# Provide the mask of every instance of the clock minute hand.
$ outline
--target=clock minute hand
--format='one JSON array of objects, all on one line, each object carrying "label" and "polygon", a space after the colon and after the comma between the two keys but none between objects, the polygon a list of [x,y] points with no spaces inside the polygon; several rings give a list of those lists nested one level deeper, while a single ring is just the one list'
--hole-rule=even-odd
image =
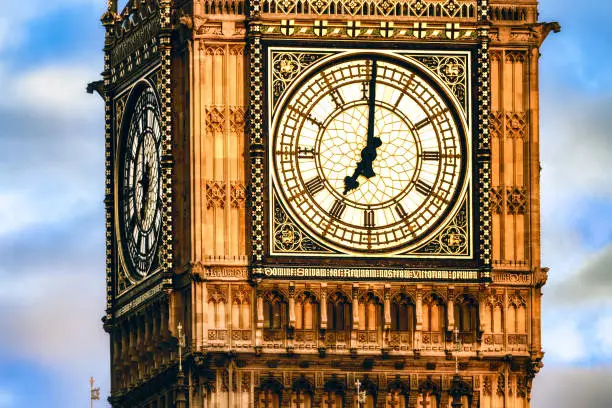
[{"label": "clock minute hand", "polygon": [[359,175],[369,178],[376,176],[371,165],[377,156],[377,148],[382,145],[380,138],[374,136],[374,128],[376,92],[376,86],[377,64],[375,58],[372,61],[372,71],[369,83],[368,100],[368,104],[369,110],[368,115],[367,136],[366,145],[361,152],[361,160],[358,164],[352,176],[345,177],[344,182],[345,187],[343,194],[345,195],[352,190],[358,188],[359,184],[357,179]]},{"label": "clock minute hand", "polygon": [[363,175],[368,178],[376,176],[371,166],[377,155],[377,149],[382,143],[379,137],[374,137],[375,123],[374,124],[375,116],[376,86],[377,66],[377,62],[374,58],[372,61],[372,71],[369,85],[368,102],[369,107],[368,120],[368,130],[366,146],[361,153],[363,166]]}]

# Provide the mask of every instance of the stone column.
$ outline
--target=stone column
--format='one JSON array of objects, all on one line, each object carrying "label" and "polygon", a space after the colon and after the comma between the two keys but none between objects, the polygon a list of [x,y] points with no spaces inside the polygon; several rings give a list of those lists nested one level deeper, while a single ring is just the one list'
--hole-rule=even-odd
[{"label": "stone column", "polygon": [[327,329],[327,318],[328,320],[327,311],[327,283],[321,283],[321,294],[320,299],[321,297],[320,304],[320,329]]},{"label": "stone column", "polygon": [[257,291],[257,297],[256,318],[256,322],[255,329],[256,327],[255,340],[255,346],[261,346],[263,338],[263,327],[264,313],[263,298],[263,294],[259,291]]},{"label": "stone column", "polygon": [[354,403],[355,391],[352,389],[348,388],[345,393],[343,399],[343,408],[354,408]]},{"label": "stone column", "polygon": [[417,408],[417,403],[419,394],[417,389],[411,389],[408,396],[408,408]]},{"label": "stone column", "polygon": [[416,303],[415,308],[416,320],[416,324],[414,336],[414,343],[413,347],[416,351],[421,349],[421,338],[423,319],[423,311],[422,304],[423,300],[422,285],[417,285],[416,292]]},{"label": "stone column", "polygon": [[449,286],[448,290],[447,313],[447,319],[448,317],[447,326],[447,330],[452,333],[453,332],[455,328],[454,311],[454,286]]}]

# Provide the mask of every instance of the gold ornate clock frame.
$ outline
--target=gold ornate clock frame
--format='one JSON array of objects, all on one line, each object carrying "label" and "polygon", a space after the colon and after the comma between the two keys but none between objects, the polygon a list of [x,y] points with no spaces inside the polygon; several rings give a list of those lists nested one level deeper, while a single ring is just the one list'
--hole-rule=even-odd
[{"label": "gold ornate clock frame", "polygon": [[[101,22],[106,30],[103,81],[91,84],[105,99],[107,306],[104,323],[111,345],[111,403],[113,407],[335,407],[393,407],[529,407],[532,380],[541,366],[540,297],[547,273],[540,260],[538,56],[542,41],[559,25],[538,23],[535,0],[129,0],[123,11],[111,0]],[[449,204],[412,240],[406,239],[391,250],[369,251],[368,244],[354,250],[322,235],[329,230],[305,223],[297,205],[277,198],[287,192],[274,176],[276,154],[315,155],[274,146],[288,100],[311,78],[350,55],[390,62],[426,81],[465,123],[460,156],[463,185],[443,200]],[[141,244],[152,266],[133,271],[122,244],[121,206],[130,201],[121,183],[127,122],[134,114],[133,96],[145,87],[153,90],[159,104],[160,231],[157,245]],[[142,159],[130,185],[149,192],[148,159]],[[141,194],[132,213],[145,229],[150,200]],[[366,85],[377,86],[373,69],[361,77],[371,113],[378,102]],[[328,192],[337,202],[324,210],[337,217],[346,205],[341,190]],[[353,148],[353,154],[371,152],[370,139],[378,136],[365,124],[369,136],[366,147]],[[398,205],[394,210],[409,226],[411,221]],[[373,218],[364,212],[365,227],[374,227]],[[414,184],[420,195],[428,196],[431,190]],[[184,340],[176,329],[184,326]],[[418,127],[406,116],[412,130]]]}]

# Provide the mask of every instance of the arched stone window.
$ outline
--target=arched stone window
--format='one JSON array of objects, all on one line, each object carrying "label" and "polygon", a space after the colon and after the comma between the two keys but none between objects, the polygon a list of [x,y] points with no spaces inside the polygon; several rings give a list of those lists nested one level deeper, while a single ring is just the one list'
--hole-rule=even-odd
[{"label": "arched stone window", "polygon": [[251,325],[251,312],[249,298],[246,293],[240,292],[234,297],[232,304],[232,329],[250,329]]},{"label": "arched stone window", "polygon": [[409,386],[398,378],[397,379],[388,384],[386,399],[385,402],[385,408],[408,408]]},{"label": "arched stone window", "polygon": [[274,291],[266,294],[263,304],[264,308],[264,329],[281,329],[286,324],[286,313],[287,305],[283,297],[278,292]]},{"label": "arched stone window", "polygon": [[346,387],[344,383],[338,379],[332,379],[325,383],[324,389],[324,393],[322,403],[322,408],[343,408],[343,398],[346,392]]},{"label": "arched stone window", "polygon": [[471,388],[469,384],[460,379],[460,377],[456,375],[451,382],[451,386],[449,392],[451,399],[451,404],[456,404],[460,402],[462,408],[470,408],[473,393]]},{"label": "arched stone window", "polygon": [[393,297],[391,305],[391,330],[396,331],[407,331],[411,332],[414,331],[416,321],[415,312],[415,305],[411,298],[404,294],[399,294]]},{"label": "arched stone window", "polygon": [[278,380],[271,378],[266,378],[262,383],[259,389],[258,397],[258,401],[257,408],[280,408],[280,403],[282,395],[282,384]]},{"label": "arched stone window", "polygon": [[418,391],[417,403],[417,407],[440,408],[440,389],[439,385],[435,383],[429,378],[420,384]]},{"label": "arched stone window", "polygon": [[208,308],[209,324],[211,328],[218,329],[226,329],[226,300],[222,293],[218,292],[214,292],[210,294],[208,302]]},{"label": "arched stone window", "polygon": [[442,346],[444,342],[444,338],[443,334],[446,320],[445,313],[445,304],[443,299],[435,293],[431,293],[431,294],[424,296],[422,306],[422,341],[424,345],[430,345],[435,348],[438,348]]},{"label": "arched stone window", "polygon": [[312,408],[313,389],[312,385],[306,378],[302,376],[294,382],[290,401],[290,408]]},{"label": "arched stone window", "polygon": [[374,294],[370,292],[361,297],[359,301],[359,330],[375,331],[382,327],[382,321],[383,317],[382,312],[382,305],[379,299]]},{"label": "arched stone window", "polygon": [[527,324],[526,301],[522,296],[518,295],[514,295],[509,298],[509,304],[507,320],[507,329],[508,333],[513,333],[520,334],[527,333]]},{"label": "arched stone window", "polygon": [[318,304],[314,296],[308,292],[306,292],[296,297],[295,302],[295,312],[296,318],[295,329],[300,330],[312,330],[316,328],[319,317],[318,316]]},{"label": "arched stone window", "polygon": [[485,331],[492,333],[503,333],[504,329],[503,322],[503,305],[500,299],[492,298],[487,302],[486,309],[486,314]]},{"label": "arched stone window", "polygon": [[366,377],[361,382],[360,387],[360,391],[365,391],[366,394],[365,403],[360,406],[357,403],[357,395],[355,395],[354,400],[354,406],[361,408],[376,408],[376,404],[378,393],[378,389],[376,385],[373,381]]},{"label": "arched stone window", "polygon": [[474,343],[476,340],[476,331],[479,325],[478,322],[478,303],[472,296],[465,294],[461,294],[455,299],[454,312],[455,325],[459,332],[463,343]]},{"label": "arched stone window", "polygon": [[482,301],[484,302],[484,313],[482,325],[483,329],[483,347],[496,348],[498,349],[502,347],[504,343],[504,335],[503,304],[501,296],[496,296],[492,295]]},{"label": "arched stone window", "polygon": [[349,330],[352,323],[351,304],[346,296],[344,296],[341,292],[337,292],[329,296],[327,306],[328,330],[333,331],[342,331]]}]

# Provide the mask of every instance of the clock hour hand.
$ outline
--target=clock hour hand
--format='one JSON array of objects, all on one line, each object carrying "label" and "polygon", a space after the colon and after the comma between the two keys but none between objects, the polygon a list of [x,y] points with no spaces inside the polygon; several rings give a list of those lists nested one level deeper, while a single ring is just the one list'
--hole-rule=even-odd
[{"label": "clock hour hand", "polygon": [[375,113],[377,63],[375,59],[372,60],[372,71],[369,84],[368,101],[369,112],[368,113],[367,138],[366,145],[361,152],[361,159],[352,175],[344,178],[344,187],[343,195],[345,195],[350,191],[359,187],[358,175],[362,175],[368,179],[376,176],[372,165],[377,156],[377,148],[381,146],[382,142],[380,138],[374,136],[375,124],[374,125]]},{"label": "clock hour hand", "polygon": [[144,220],[144,217],[148,202],[148,198],[150,181],[150,174],[151,168],[150,164],[145,164],[143,171],[144,173],[142,179],[138,182],[141,184],[143,192],[142,197],[142,203],[140,211],[141,211],[140,218]]}]

